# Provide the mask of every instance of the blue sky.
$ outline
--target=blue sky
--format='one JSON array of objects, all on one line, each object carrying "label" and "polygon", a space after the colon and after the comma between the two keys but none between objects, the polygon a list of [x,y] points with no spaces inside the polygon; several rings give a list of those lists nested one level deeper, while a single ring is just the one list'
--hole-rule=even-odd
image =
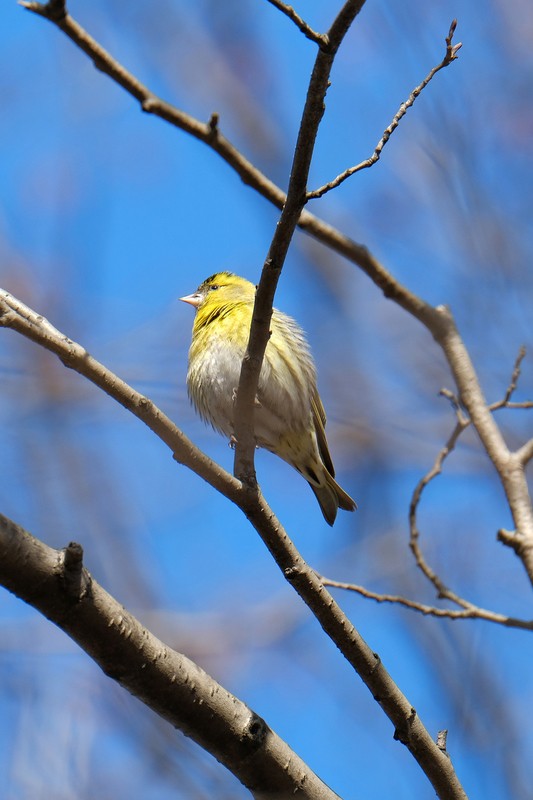
[{"label": "blue sky", "polygon": [[[188,654],[255,709],[343,797],[431,797],[431,789],[367,692],[291,591],[242,515],[193,474],[178,466],[151,433],[82,379],[7,330],[0,336],[1,415],[4,454],[0,484],[1,510],[54,547],[81,540],[92,575],[165,641]],[[227,444],[195,418],[186,398],[185,375],[193,312],[176,300],[220,267],[257,281],[278,215],[207,148],[145,113],[51,25],[10,2],[0,8],[3,114],[0,123],[0,282],[159,405],[203,449],[231,470],[232,456]],[[490,401],[503,396],[520,343],[531,344],[531,201],[533,149],[531,7],[522,2],[517,13],[498,0],[481,16],[473,4],[411,0],[400,7],[383,0],[366,4],[336,62],[309,183],[316,186],[369,155],[402,101],[442,57],[450,19],[459,18],[456,39],[464,42],[458,61],[439,74],[405,117],[377,164],[310,208],[371,249],[395,275],[427,300],[451,305]],[[444,360],[428,334],[384,297],[359,271],[298,232],[279,286],[276,305],[299,319],[314,349],[338,479],[360,504],[356,515],[341,514],[334,529],[328,529],[304,480],[268,453],[257,453],[257,472],[265,495],[307,560],[326,575],[430,602],[434,600],[408,553],[407,509],[412,491],[453,428],[453,413],[437,392],[452,385]],[[5,591],[0,596],[1,680],[0,765],[12,798],[92,796],[105,785],[116,799],[142,790],[142,798],[247,796],[206,756],[189,749],[186,769],[176,735],[108,680],[67,638]],[[263,0],[159,4],[157,17],[143,2],[71,4],[71,14],[157,94],[204,120],[219,111],[222,129],[249,158],[284,187],[315,48]],[[432,730],[450,728],[449,748],[459,775],[471,798],[529,798],[526,781],[533,745],[524,714],[532,695],[530,635],[481,623],[437,621],[341,594],[339,600]],[[466,432],[440,479],[428,488],[419,514],[424,546],[445,581],[474,602],[528,619],[530,589],[517,559],[494,540],[497,529],[511,524],[501,491],[472,431]],[[516,445],[532,434],[528,411],[500,415],[507,441]],[[308,2],[297,8],[317,30],[328,26],[332,4]],[[516,399],[532,397],[533,372],[527,357]],[[502,741],[496,751],[488,732],[497,725]]]}]

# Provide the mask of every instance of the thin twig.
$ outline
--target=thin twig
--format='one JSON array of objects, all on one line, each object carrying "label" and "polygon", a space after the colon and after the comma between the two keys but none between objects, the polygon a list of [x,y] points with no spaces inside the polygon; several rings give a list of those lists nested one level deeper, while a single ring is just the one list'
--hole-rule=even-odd
[{"label": "thin twig", "polygon": [[[417,524],[417,511],[424,489],[442,470],[443,463],[454,449],[461,434],[471,423],[471,419],[465,415],[458,397],[451,391],[444,388],[439,393],[449,400],[456,416],[456,425],[447,442],[439,452],[431,469],[420,479],[412,495],[409,514],[410,528],[410,546],[418,567],[435,588],[439,598],[448,600],[458,606],[460,610],[439,608],[408,599],[401,596],[377,593],[358,585],[334,580],[319,576],[323,585],[353,591],[367,598],[380,602],[398,604],[426,615],[454,619],[478,618],[508,627],[533,630],[533,622],[508,616],[479,607],[461,597],[447,587],[425,559],[419,543],[420,535]],[[492,412],[504,408],[532,408],[533,402],[514,403],[510,400],[517,388],[521,365],[526,353],[525,349],[522,345],[516,358],[509,384],[502,400],[493,403],[488,407]],[[498,539],[512,547],[516,546],[516,532],[499,530]],[[524,458],[533,458],[533,438],[523,446],[517,455],[522,454]]]},{"label": "thin twig", "polygon": [[[420,547],[420,534],[417,522],[417,513],[422,494],[426,487],[437,475],[441,474],[443,463],[454,449],[458,439],[465,429],[471,424],[472,420],[465,415],[459,399],[453,392],[445,388],[440,390],[440,395],[446,397],[452,405],[457,420],[456,425],[444,447],[440,450],[431,469],[420,479],[413,492],[409,510],[410,539],[409,544],[417,565],[425,576],[434,586],[440,598],[447,599],[464,609],[473,609],[475,606],[455,593],[448,587],[444,583],[427,562]],[[521,346],[515,361],[509,384],[502,400],[492,403],[488,407],[491,412],[506,408],[518,407],[523,408],[531,408],[533,404],[528,401],[524,403],[514,403],[510,400],[517,388],[522,362],[526,354],[525,347]],[[532,451],[531,457],[533,457],[533,440],[525,445],[516,455],[524,451],[527,456],[528,446]],[[499,536],[502,542],[509,543],[501,534],[501,530]]]},{"label": "thin twig", "polygon": [[426,615],[455,620],[460,619],[480,619],[508,627],[529,630],[533,630],[533,620],[527,620],[511,617],[476,606],[470,603],[466,604],[464,608],[458,609],[439,608],[408,599],[398,595],[392,595],[373,592],[365,587],[355,584],[335,580],[319,575],[320,581],[325,586],[352,591],[366,598],[374,600],[380,603],[388,603],[400,605]]},{"label": "thin twig", "polygon": [[505,395],[502,401],[502,406],[506,406],[509,402],[517,387],[521,372],[521,368],[522,362],[526,355],[526,349],[524,345],[521,345],[518,352],[513,369],[510,382]]},{"label": "thin twig", "polygon": [[291,6],[279,0],[266,0],[269,2],[289,18],[307,38],[322,47],[328,45],[329,41],[327,35],[316,32],[303,20]]},{"label": "thin twig", "polygon": [[317,199],[336,188],[352,175],[375,164],[380,158],[383,149],[409,108],[413,105],[416,99],[439,71],[457,59],[458,50],[462,47],[462,42],[452,46],[452,41],[458,20],[453,20],[446,38],[446,52],[442,61],[430,71],[426,77],[411,93],[406,101],[401,105],[389,126],[385,130],[382,137],[376,146],[371,156],[358,164],[345,170],[334,179],[315,190],[307,193],[308,199]]},{"label": "thin twig", "polygon": [[[447,599],[465,609],[469,608],[469,603],[461,598],[448,588],[426,561],[419,544],[420,535],[417,524],[417,511],[424,489],[435,477],[441,473],[443,463],[453,450],[461,434],[470,423],[468,419],[458,419],[457,423],[448,440],[438,454],[432,467],[420,480],[414,490],[410,504],[409,513],[410,538],[409,545],[417,565],[425,576],[434,586],[440,598]],[[461,413],[459,408],[456,413]]]}]

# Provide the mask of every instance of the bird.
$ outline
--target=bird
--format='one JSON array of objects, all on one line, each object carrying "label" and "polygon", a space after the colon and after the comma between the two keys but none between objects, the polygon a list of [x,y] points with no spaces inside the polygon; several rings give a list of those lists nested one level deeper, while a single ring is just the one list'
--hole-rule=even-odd
[{"label": "bird", "polygon": [[[317,388],[316,368],[304,332],[293,318],[274,308],[271,320],[270,334],[261,368],[254,410],[254,434],[257,446],[274,453],[298,471],[309,484],[317,499],[326,522],[331,526],[335,521],[338,509],[354,511],[357,504],[337,482],[325,432],[326,416]],[[242,362],[248,342],[256,291],[253,283],[227,270],[212,275],[203,281],[195,292],[178,299],[196,308],[188,359],[187,388],[190,401],[201,418],[234,443],[234,409]]]}]

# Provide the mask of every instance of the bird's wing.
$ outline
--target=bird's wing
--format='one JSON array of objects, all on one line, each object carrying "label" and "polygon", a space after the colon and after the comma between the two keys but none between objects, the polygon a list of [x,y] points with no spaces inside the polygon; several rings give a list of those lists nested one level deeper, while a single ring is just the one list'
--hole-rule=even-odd
[{"label": "bird's wing", "polygon": [[319,451],[324,465],[333,478],[335,473],[325,433],[326,417],[324,408],[317,389],[315,389],[311,400],[311,404],[313,420],[316,433]]}]

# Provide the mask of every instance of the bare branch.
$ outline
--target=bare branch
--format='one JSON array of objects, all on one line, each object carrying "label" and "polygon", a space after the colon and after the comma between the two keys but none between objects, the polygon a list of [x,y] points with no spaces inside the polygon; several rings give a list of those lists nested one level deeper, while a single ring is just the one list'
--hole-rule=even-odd
[{"label": "bare branch", "polygon": [[[57,21],[51,13],[49,5],[23,2],[24,7],[54,22],[94,63],[99,70],[107,75],[140,102],[143,111],[153,114],[208,145],[236,172],[244,183],[254,189],[279,209],[283,208],[287,198],[286,193],[252,164],[219,132],[218,115],[203,123],[157,97],[103,48],[68,14]],[[359,266],[383,292],[385,296],[397,303],[431,330],[431,326],[439,327],[439,319],[434,308],[400,284],[370,252],[367,247],[354,241],[324,221],[304,209],[298,221],[298,226],[326,246]]]},{"label": "bare branch", "polygon": [[466,796],[449,761],[439,750],[408,700],[400,691],[378,657],[362,638],[331,595],[326,590],[313,570],[307,565],[259,492],[252,494],[243,490],[240,483],[199,451],[169,419],[150,401],[89,355],[86,350],[55,329],[41,316],[8,293],[0,290],[0,326],[9,327],[57,355],[66,366],[74,369],[98,386],[146,424],[172,450],[176,460],[188,466],[241,508],[262,539],[285,577],[313,613],[325,632],[356,671],[394,725],[397,738],[408,747],[442,800],[466,800]]},{"label": "bare branch", "polygon": [[[447,599],[464,609],[470,609],[470,604],[457,595],[444,584],[437,574],[429,565],[425,559],[419,544],[420,535],[417,524],[417,511],[424,489],[435,477],[441,473],[444,461],[454,449],[458,439],[463,431],[471,422],[462,416],[458,421],[453,431],[445,445],[439,452],[431,469],[424,475],[415,488],[412,497],[409,510],[410,539],[409,544],[417,565],[425,576],[434,586],[440,598]],[[462,413],[457,408],[457,414]]]},{"label": "bare branch", "polygon": [[242,491],[239,481],[202,453],[169,418],[146,397],[136,391],[94,358],[81,346],[56,329],[41,315],[34,311],[8,292],[0,288],[0,327],[10,328],[55,354],[65,366],[74,370],[88,379],[146,424],[171,450],[175,460],[187,466],[237,505]]},{"label": "bare branch", "polygon": [[446,52],[442,61],[430,71],[426,77],[411,93],[406,101],[401,105],[389,126],[385,130],[382,137],[376,146],[371,156],[355,166],[348,168],[334,179],[315,190],[308,193],[308,199],[317,199],[336,188],[352,175],[375,164],[380,158],[383,149],[409,108],[413,106],[416,99],[439,71],[447,66],[458,57],[457,53],[463,44],[452,45],[452,40],[458,20],[453,20],[446,38]]},{"label": "bare branch", "polygon": [[[442,348],[457,385],[461,402],[465,407],[499,475],[506,492],[516,528],[515,550],[533,583],[533,511],[521,459],[510,453],[484,399],[476,373],[458,333],[451,312],[443,307],[435,308],[402,285],[363,245],[355,242],[330,225],[304,210],[299,215],[298,225],[325,245],[359,266],[382,291],[386,297],[392,300],[423,324]],[[286,194],[258,170],[229,142],[219,133],[217,124],[202,123],[156,97],[117,62],[67,14],[63,18],[55,19],[50,9],[62,4],[46,5],[27,3],[25,7],[50,19],[88,55],[99,69],[105,72],[141,102],[143,109],[157,115],[209,145],[237,172],[244,182],[251,186],[281,209],[286,201]],[[447,58],[453,61],[459,46],[452,46],[453,24],[447,42]],[[277,278],[273,275],[268,294],[272,299]],[[262,330],[267,336],[269,313],[262,322]],[[339,25],[344,23],[345,7],[339,16]],[[253,459],[251,477],[254,485]]]},{"label": "bare branch", "polygon": [[447,738],[448,730],[444,729],[439,731],[437,735],[436,742],[437,746],[444,752],[447,753]]},{"label": "bare branch", "polygon": [[269,2],[289,18],[307,38],[322,47],[328,45],[328,38],[326,35],[316,32],[303,20],[292,7],[280,0],[266,0]]},{"label": "bare branch", "polygon": [[347,582],[343,582],[319,576],[320,580],[325,586],[352,591],[364,597],[380,603],[387,603],[396,604],[421,613],[427,616],[452,619],[479,619],[502,625],[506,627],[528,630],[533,630],[533,620],[527,620],[511,617],[464,602],[465,606],[459,610],[457,609],[441,608],[424,604],[401,596],[373,592],[365,587]]},{"label": "bare branch", "polygon": [[328,31],[328,49],[319,49],[311,76],[297,139],[286,198],[263,268],[256,295],[247,349],[243,360],[235,405],[235,448],[234,473],[252,493],[256,488],[254,457],[256,445],[253,422],[255,401],[262,362],[270,334],[270,324],[274,295],[290,244],[306,201],[308,176],[318,130],[324,111],[324,100],[329,84],[329,78],[336,54],[350,26],[366,0],[347,0]]},{"label": "bare branch", "polygon": [[266,795],[280,800],[293,795],[311,800],[341,800],[311,770],[288,745],[269,728],[265,721],[188,658],[163,644],[94,580],[83,566],[81,546],[72,543],[62,551],[52,549],[0,514],[0,583],[40,611],[71,637],[107,674],[158,714],[210,752],[234,774],[258,800]]},{"label": "bare branch", "polygon": [[517,453],[510,451],[496,422],[490,407],[485,400],[477,375],[467,350],[458,332],[450,310],[443,306],[436,309],[444,325],[439,331],[433,331],[436,340],[442,348],[458,386],[461,405],[465,408],[485,450],[497,471],[500,481],[505,492],[516,530],[514,550],[521,559],[531,583],[533,584],[533,511],[529,489],[524,472],[523,463]]},{"label": "bare branch", "polygon": [[[473,421],[464,414],[458,397],[448,389],[441,389],[440,394],[450,401],[455,412],[457,423],[448,440],[437,456],[433,466],[422,478],[416,486],[412,496],[409,513],[410,531],[410,546],[416,561],[417,565],[434,586],[437,591],[439,597],[448,599],[464,609],[472,609],[477,608],[456,594],[445,585],[433,569],[428,564],[421,550],[419,542],[420,535],[417,524],[417,511],[424,489],[435,477],[441,473],[443,462],[453,450],[460,435]],[[525,349],[522,345],[515,361],[510,381],[502,400],[495,402],[488,406],[488,410],[492,412],[505,408],[530,408],[533,404],[527,403],[512,403],[511,398],[517,387],[520,374],[521,365],[526,353]],[[500,530],[498,534],[499,540],[516,550],[520,550],[522,542],[516,533]],[[527,456],[530,450],[533,458],[533,439],[513,455],[519,459]]]}]

